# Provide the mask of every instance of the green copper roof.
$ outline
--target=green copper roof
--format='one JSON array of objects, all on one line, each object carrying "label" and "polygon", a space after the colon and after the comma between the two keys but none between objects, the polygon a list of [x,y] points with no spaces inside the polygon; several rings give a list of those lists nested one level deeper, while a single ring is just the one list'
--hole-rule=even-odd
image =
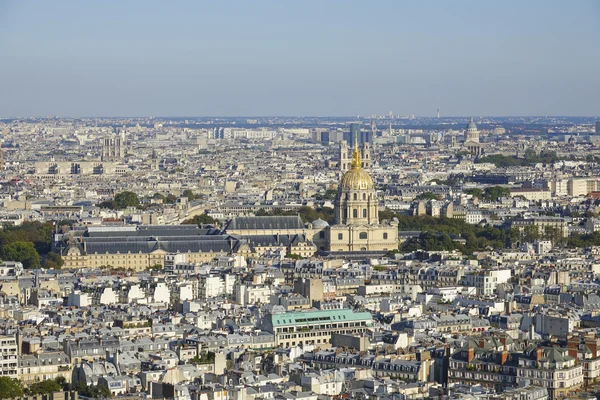
[{"label": "green copper roof", "polygon": [[290,312],[272,315],[271,318],[273,327],[304,325],[308,325],[322,323],[345,322],[360,321],[372,321],[372,315],[368,312],[354,312],[348,309],[343,309],[341,310],[323,310],[296,312]]}]

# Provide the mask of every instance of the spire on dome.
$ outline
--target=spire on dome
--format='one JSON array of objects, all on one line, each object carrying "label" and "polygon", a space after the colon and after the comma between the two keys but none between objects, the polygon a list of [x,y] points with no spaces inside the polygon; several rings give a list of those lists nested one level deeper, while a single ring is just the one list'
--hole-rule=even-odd
[{"label": "spire on dome", "polygon": [[355,134],[354,143],[354,147],[352,155],[352,159],[351,168],[354,169],[360,169],[362,164],[361,159],[360,152],[358,148],[358,141],[356,136]]}]

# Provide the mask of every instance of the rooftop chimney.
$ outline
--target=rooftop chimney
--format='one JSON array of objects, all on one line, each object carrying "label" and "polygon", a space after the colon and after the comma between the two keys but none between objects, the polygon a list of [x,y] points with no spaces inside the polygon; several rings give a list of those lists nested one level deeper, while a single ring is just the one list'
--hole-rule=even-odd
[{"label": "rooftop chimney", "polygon": [[536,361],[539,361],[543,356],[543,349],[541,348],[537,348],[536,351]]}]

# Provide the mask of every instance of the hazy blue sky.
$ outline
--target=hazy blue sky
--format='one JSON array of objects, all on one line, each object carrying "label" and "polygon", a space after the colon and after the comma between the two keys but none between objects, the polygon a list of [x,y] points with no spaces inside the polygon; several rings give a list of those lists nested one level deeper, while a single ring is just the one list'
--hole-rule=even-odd
[{"label": "hazy blue sky", "polygon": [[282,0],[198,1],[68,1],[0,1],[0,116],[106,116],[369,115],[373,114],[434,115],[439,106],[443,115],[600,115],[600,0],[568,0],[352,1],[286,1]]}]

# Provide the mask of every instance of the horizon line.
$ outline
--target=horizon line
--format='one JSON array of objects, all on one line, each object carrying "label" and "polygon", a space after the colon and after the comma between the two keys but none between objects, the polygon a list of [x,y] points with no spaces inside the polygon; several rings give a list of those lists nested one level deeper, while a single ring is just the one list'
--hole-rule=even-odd
[{"label": "horizon line", "polygon": [[385,116],[379,116],[375,117],[369,116],[320,115],[250,115],[228,116],[211,115],[199,116],[153,116],[149,115],[145,116],[128,116],[124,115],[116,116],[69,116],[64,115],[60,116],[16,116],[0,117],[0,120],[15,119],[120,119],[118,118],[127,119],[188,119],[211,118],[233,119],[246,118],[250,119],[253,118],[337,118],[361,120],[372,120],[421,119],[426,118],[433,119],[456,118],[600,118],[600,115],[478,115],[468,115],[430,116],[399,116],[392,118]]}]

